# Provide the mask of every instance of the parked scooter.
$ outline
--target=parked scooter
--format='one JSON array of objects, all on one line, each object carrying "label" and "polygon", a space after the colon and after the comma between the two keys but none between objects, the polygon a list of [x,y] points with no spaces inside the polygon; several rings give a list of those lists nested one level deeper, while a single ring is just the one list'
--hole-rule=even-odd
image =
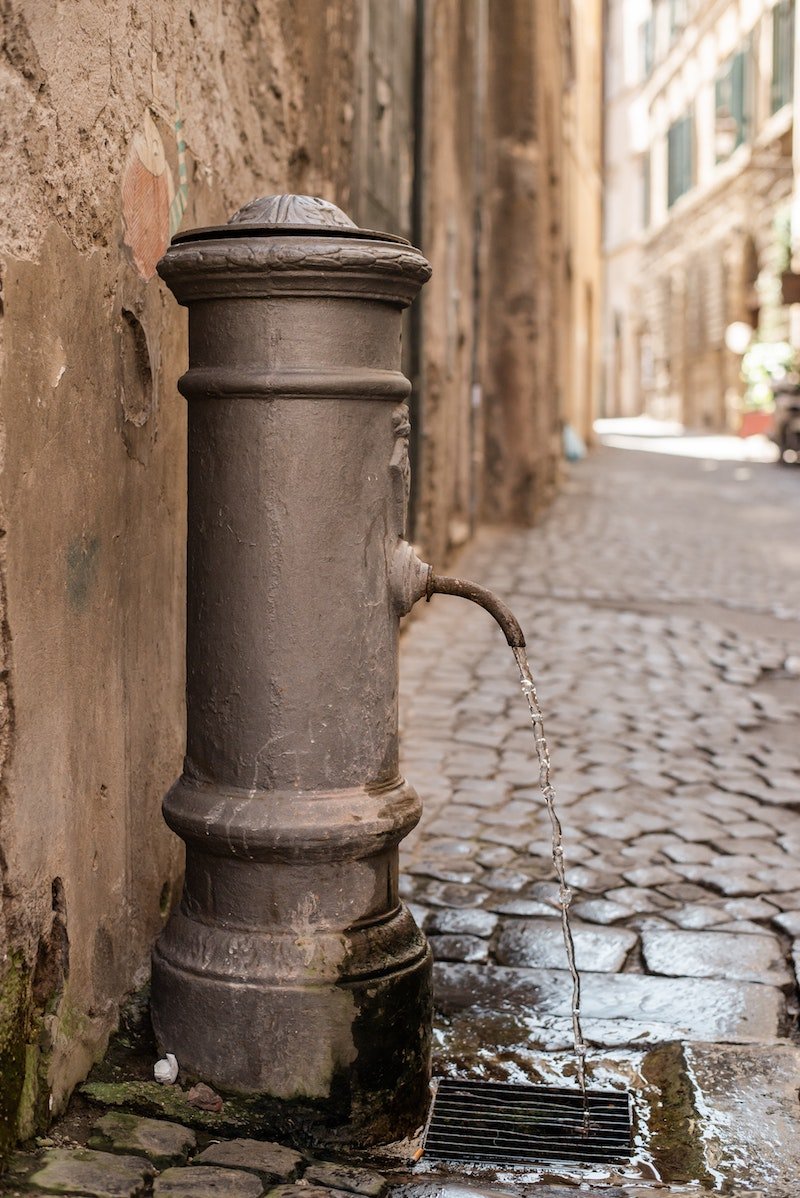
[{"label": "parked scooter", "polygon": [[772,429],[769,433],[770,438],[778,447],[780,451],[779,461],[785,464],[800,463],[800,383],[795,375],[790,375],[783,379],[773,381],[772,386],[775,404]]}]

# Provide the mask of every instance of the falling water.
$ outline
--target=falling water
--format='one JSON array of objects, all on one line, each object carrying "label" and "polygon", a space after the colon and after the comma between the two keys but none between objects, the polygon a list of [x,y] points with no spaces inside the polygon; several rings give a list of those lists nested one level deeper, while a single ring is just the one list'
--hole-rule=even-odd
[{"label": "falling water", "polygon": [[575,958],[575,950],[568,910],[573,896],[566,880],[561,823],[555,808],[555,792],[551,779],[551,765],[542,714],[525,647],[512,648],[520,672],[521,687],[527,701],[532,725],[539,767],[539,783],[551,824],[552,857],[559,884],[559,898],[563,936],[572,986],[571,1012],[574,1048],[578,1083],[583,1097],[585,1120],[589,1119],[585,1067],[586,1046],[583,1036],[580,1017],[581,999],[581,984]]}]

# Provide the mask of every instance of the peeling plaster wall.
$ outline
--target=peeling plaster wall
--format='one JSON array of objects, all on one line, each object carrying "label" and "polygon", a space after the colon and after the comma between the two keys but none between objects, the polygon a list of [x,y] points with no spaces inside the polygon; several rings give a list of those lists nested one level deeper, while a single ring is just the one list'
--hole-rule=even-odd
[{"label": "peeling plaster wall", "polygon": [[[595,375],[599,341],[585,325],[598,319],[583,302],[573,304],[573,269],[580,279],[599,270],[599,212],[586,212],[570,205],[567,94],[571,85],[569,4],[527,0],[426,0],[424,42],[422,223],[421,246],[433,265],[433,277],[421,295],[422,327],[421,375],[420,497],[415,535],[437,565],[469,537],[479,522],[525,524],[537,518],[552,495],[560,473],[562,420],[579,409],[583,433],[590,429],[593,395],[586,395],[586,379]],[[573,155],[584,159],[582,126],[573,133]],[[599,59],[599,43],[593,27],[585,57]],[[592,102],[590,82],[580,96],[585,104]],[[572,365],[580,357],[581,373]]]},{"label": "peeling plaster wall", "polygon": [[487,180],[486,284],[483,293],[485,341],[485,472],[482,515],[488,522],[532,522],[552,495],[560,459],[560,417],[568,374],[566,289],[571,227],[564,207],[562,102],[565,79],[565,45],[560,20],[564,5],[552,3],[531,5],[525,0],[490,0],[488,25]]},{"label": "peeling plaster wall", "polygon": [[458,0],[436,0],[425,5],[423,111],[424,115],[421,243],[433,266],[433,275],[420,297],[422,340],[420,382],[421,430],[418,470],[420,499],[415,535],[438,568],[472,533],[480,477],[481,416],[472,404],[473,356],[478,330],[474,327],[476,298],[475,253],[477,236],[476,205],[483,199],[478,142],[481,136],[481,62],[479,48],[483,3],[464,5]]},{"label": "peeling plaster wall", "polygon": [[151,944],[178,889],[180,848],[160,819],[161,798],[180,770],[184,728],[185,407],[175,388],[186,361],[186,318],[155,275],[155,263],[177,228],[217,224],[253,195],[290,191],[323,195],[368,224],[417,238],[434,266],[407,366],[417,382],[416,542],[440,569],[479,521],[530,521],[553,490],[560,453],[559,417],[568,385],[569,254],[574,216],[564,203],[562,101],[568,73],[563,0],[15,0],[0,0],[0,110],[8,127],[0,148],[0,748],[0,1157],[15,1135],[45,1124],[103,1049],[125,992],[146,979]]},{"label": "peeling plaster wall", "polygon": [[175,892],[180,868],[178,845],[160,819],[161,797],[180,770],[183,738],[185,411],[175,383],[185,364],[185,316],[152,271],[172,227],[218,223],[252,195],[288,190],[317,192],[349,206],[356,2],[79,0],[5,0],[0,4],[2,112],[14,125],[0,141],[0,264],[3,282],[0,513],[0,836],[2,881],[0,995],[0,1155],[16,1129],[24,1134],[58,1110],[103,1048],[125,991],[146,977],[150,946]]}]

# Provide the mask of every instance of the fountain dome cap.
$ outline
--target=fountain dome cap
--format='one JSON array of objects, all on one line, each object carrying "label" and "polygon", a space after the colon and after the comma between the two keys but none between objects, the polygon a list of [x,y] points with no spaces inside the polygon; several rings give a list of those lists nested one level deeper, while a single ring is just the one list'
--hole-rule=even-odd
[{"label": "fountain dome cap", "polygon": [[359,228],[342,210],[331,202],[320,197],[298,194],[281,194],[258,197],[250,201],[233,214],[225,225],[192,229],[177,234],[172,240],[172,244],[194,241],[246,236],[251,237],[283,235],[303,235],[349,237],[393,242],[405,245],[410,244],[406,239],[396,235]]},{"label": "fountain dome cap", "polygon": [[355,222],[333,203],[319,197],[297,194],[283,194],[259,197],[251,200],[230,217],[228,224],[244,224],[260,226],[294,226],[311,227],[330,226],[340,228],[356,228]]}]

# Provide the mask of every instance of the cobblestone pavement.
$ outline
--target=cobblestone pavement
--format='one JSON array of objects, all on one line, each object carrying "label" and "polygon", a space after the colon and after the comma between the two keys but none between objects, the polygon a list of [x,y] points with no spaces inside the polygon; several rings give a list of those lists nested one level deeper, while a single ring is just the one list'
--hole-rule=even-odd
[{"label": "cobblestone pavement", "polygon": [[[637,1160],[619,1175],[596,1170],[573,1176],[629,1184],[651,1178],[774,1195],[796,1193],[800,1171],[795,963],[800,959],[800,470],[603,448],[571,469],[566,487],[540,526],[528,531],[485,531],[455,571],[493,588],[515,611],[524,627],[544,715],[564,836],[592,1084],[630,1087],[637,1112]],[[402,890],[430,937],[437,966],[437,1073],[512,1081],[556,1080],[571,1075],[568,973],[559,928],[548,819],[537,790],[531,731],[512,656],[488,614],[457,599],[436,597],[406,630],[401,651],[403,770],[424,797],[424,819],[404,846]]]},{"label": "cobblestone pavement", "polygon": [[[795,968],[800,959],[800,780],[798,754],[800,715],[800,469],[603,449],[570,471],[566,487],[544,521],[535,530],[484,533],[457,568],[494,589],[516,610],[525,628],[549,735],[573,904],[591,1087],[630,1090],[635,1110],[635,1156],[629,1166],[516,1169],[409,1162],[415,1144],[388,1153],[376,1168],[318,1160],[283,1146],[243,1138],[219,1103],[193,1109],[182,1089],[152,1082],[152,1052],[140,1051],[141,1078],[115,1087],[91,1081],[50,1136],[15,1157],[0,1189],[10,1195],[72,1194],[92,1198],[181,1195],[191,1198],[381,1198],[390,1188],[394,1198],[647,1198],[708,1193],[795,1198],[800,1176],[800,1083]],[[404,770],[424,798],[425,817],[404,847],[401,889],[430,937],[436,963],[435,1072],[440,1076],[575,1085],[570,1029],[571,986],[560,932],[547,818],[536,783],[531,729],[511,654],[488,614],[459,600],[438,597],[409,624],[401,648]],[[146,1029],[146,1003],[141,999],[133,1020]]]}]

